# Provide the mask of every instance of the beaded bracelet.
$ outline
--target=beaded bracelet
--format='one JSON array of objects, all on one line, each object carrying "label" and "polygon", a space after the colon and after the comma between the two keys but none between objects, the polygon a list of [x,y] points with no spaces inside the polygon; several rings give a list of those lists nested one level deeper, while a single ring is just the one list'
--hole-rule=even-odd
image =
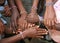
[{"label": "beaded bracelet", "polygon": [[17,7],[13,5],[12,8],[17,8]]},{"label": "beaded bracelet", "polygon": [[21,11],[20,14],[27,13],[26,11]]},{"label": "beaded bracelet", "polygon": [[31,11],[32,9],[37,10],[37,7],[32,7],[32,8]]},{"label": "beaded bracelet", "polygon": [[55,4],[52,2],[48,2],[44,5],[46,6],[50,6]]},{"label": "beaded bracelet", "polygon": [[24,40],[23,32],[20,32],[20,34]]}]

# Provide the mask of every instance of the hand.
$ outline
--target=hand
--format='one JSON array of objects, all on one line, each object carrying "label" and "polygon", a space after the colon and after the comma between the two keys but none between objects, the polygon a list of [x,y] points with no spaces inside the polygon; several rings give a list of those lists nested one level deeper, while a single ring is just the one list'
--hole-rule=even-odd
[{"label": "hand", "polygon": [[3,5],[5,1],[6,0],[0,0],[0,5]]},{"label": "hand", "polygon": [[38,38],[43,38],[43,36],[41,36],[47,34],[47,30],[43,29],[38,29],[38,27],[31,27],[33,28],[26,29],[24,32],[26,33],[27,37]]},{"label": "hand", "polygon": [[4,14],[5,12],[4,16],[11,16],[11,11],[9,10],[11,10],[8,5],[5,5],[4,8]]},{"label": "hand", "polygon": [[4,33],[5,27],[1,20],[0,21],[0,34]]},{"label": "hand", "polygon": [[57,20],[56,21],[56,16],[55,12],[54,12],[51,10],[47,11],[47,9],[44,16],[44,24],[47,26],[51,26],[55,25],[55,24]]},{"label": "hand", "polygon": [[22,17],[18,19],[18,28],[23,29],[21,30],[25,30],[27,27],[27,21]]},{"label": "hand", "polygon": [[48,30],[50,31],[50,35],[51,37],[55,42],[60,43],[60,31],[56,30]]},{"label": "hand", "polygon": [[36,12],[35,13],[31,12],[27,17],[27,21],[32,23],[39,22],[39,18]]}]

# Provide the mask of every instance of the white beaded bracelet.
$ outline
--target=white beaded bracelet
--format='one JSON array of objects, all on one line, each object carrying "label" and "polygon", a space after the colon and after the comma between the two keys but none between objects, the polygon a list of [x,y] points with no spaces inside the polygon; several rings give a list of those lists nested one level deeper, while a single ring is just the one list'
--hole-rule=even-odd
[{"label": "white beaded bracelet", "polygon": [[22,11],[21,10],[20,14],[26,13],[28,12]]},{"label": "white beaded bracelet", "polygon": [[20,34],[24,40],[23,32],[20,32]]},{"label": "white beaded bracelet", "polygon": [[37,7],[33,6],[35,7],[32,7],[32,9],[37,10]]},{"label": "white beaded bracelet", "polygon": [[17,8],[17,7],[13,5],[12,8]]},{"label": "white beaded bracelet", "polygon": [[54,3],[52,2],[48,2],[44,5],[47,6],[54,5]]}]

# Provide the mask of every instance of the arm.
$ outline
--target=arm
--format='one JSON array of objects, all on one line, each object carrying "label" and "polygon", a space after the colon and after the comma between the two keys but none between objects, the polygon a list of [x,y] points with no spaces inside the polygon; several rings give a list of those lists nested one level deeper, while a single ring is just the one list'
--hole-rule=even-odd
[{"label": "arm", "polygon": [[[21,28],[25,29],[26,26],[27,27],[26,23],[27,24],[26,18],[27,14],[27,13],[21,1],[22,0],[15,0],[15,2],[19,11],[21,15],[20,19],[19,17],[18,19],[18,23]],[[23,26],[25,25],[25,27]]]},{"label": "arm", "polygon": [[30,14],[27,16],[27,21],[30,22],[34,23],[39,21],[39,19],[37,13],[37,8],[39,0],[34,0],[33,3]]},{"label": "arm", "polygon": [[[17,42],[17,41],[22,39],[22,35],[20,34],[7,38],[3,39],[0,40],[0,43],[13,43]],[[26,37],[25,32],[21,33],[23,34],[24,38]]]},{"label": "arm", "polygon": [[37,12],[37,8],[38,6],[39,0],[34,0],[31,10],[31,12],[35,12],[33,11]]},{"label": "arm", "polygon": [[[46,26],[50,26],[55,25],[56,21],[56,16],[53,6],[54,5],[53,2],[54,4],[53,0],[46,0],[46,9],[44,17],[44,23]],[[49,6],[49,4],[50,4],[50,5]]]},{"label": "arm", "polygon": [[18,7],[19,11],[21,14],[21,16],[26,17],[27,13],[23,5],[21,0],[15,0],[16,4]]},{"label": "arm", "polygon": [[19,13],[16,6],[15,5],[14,0],[8,0],[9,5],[11,8],[12,15],[11,18],[12,25],[13,27],[17,26],[17,19],[19,15]]},{"label": "arm", "polygon": [[42,38],[41,34],[42,35],[48,34],[46,33],[48,32],[44,29],[39,29],[39,27],[38,26],[34,26],[34,27],[29,28],[25,30],[22,32],[21,33],[18,31],[20,34],[18,34],[14,36],[8,38],[2,39],[1,38],[0,43],[14,43],[18,41],[19,40],[23,39],[27,37],[40,38]]}]

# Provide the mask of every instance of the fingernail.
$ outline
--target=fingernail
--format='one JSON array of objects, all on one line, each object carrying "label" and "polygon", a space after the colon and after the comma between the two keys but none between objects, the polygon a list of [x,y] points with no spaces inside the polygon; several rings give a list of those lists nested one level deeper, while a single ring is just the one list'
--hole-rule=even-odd
[{"label": "fingernail", "polygon": [[33,26],[35,25],[34,23]]},{"label": "fingernail", "polygon": [[38,25],[37,27],[39,27]]},{"label": "fingernail", "polygon": [[47,32],[44,34],[48,34],[48,30]]},{"label": "fingernail", "polygon": [[43,36],[40,38],[45,38]]}]

